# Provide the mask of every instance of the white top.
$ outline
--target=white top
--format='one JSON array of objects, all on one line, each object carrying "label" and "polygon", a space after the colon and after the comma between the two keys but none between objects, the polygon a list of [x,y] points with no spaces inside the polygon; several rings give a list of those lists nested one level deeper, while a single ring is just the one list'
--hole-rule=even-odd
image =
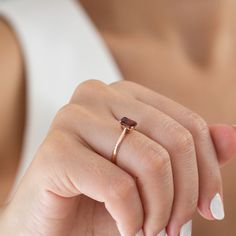
[{"label": "white top", "polygon": [[83,9],[76,0],[9,0],[0,4],[0,15],[4,17],[11,25],[15,31],[22,47],[26,67],[27,91],[27,119],[21,165],[18,175],[18,182],[24,174],[32,159],[37,149],[42,142],[47,133],[53,118],[60,107],[67,103],[78,84],[85,80],[92,79],[98,79],[103,81],[109,83],[122,79],[120,73],[100,36]]}]

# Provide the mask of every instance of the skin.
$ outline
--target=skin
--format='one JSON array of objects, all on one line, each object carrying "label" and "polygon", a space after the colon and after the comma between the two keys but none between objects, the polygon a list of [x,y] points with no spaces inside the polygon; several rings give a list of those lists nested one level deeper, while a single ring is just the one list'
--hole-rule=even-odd
[{"label": "skin", "polygon": [[[158,146],[158,150],[167,150],[171,157],[164,157],[165,160],[170,158],[173,164],[173,171],[176,178],[173,180],[178,182],[176,182],[175,186],[178,186],[175,194],[178,197],[175,198],[172,216],[168,227],[170,234],[175,235],[183,223],[190,219],[194,211],[197,203],[196,202],[191,205],[190,209],[189,206],[180,204],[181,201],[191,198],[192,199],[192,196],[198,197],[195,190],[198,189],[198,184],[200,186],[200,201],[198,202],[203,215],[204,217],[209,219],[212,218],[209,212],[209,202],[215,192],[221,192],[220,175],[216,170],[215,175],[209,181],[201,181],[201,179],[204,180],[208,179],[206,177],[207,170],[214,168],[217,170],[218,165],[216,157],[218,157],[218,162],[222,164],[227,160],[234,156],[234,150],[232,145],[232,140],[234,140],[234,129],[227,126],[212,126],[210,127],[211,134],[213,135],[213,141],[215,141],[215,146],[218,156],[215,155],[213,143],[212,144],[209,137],[209,131],[205,122],[201,117],[188,110],[189,117],[195,117],[196,122],[191,126],[180,113],[181,108],[186,111],[186,108],[182,108],[182,106],[169,100],[164,99],[164,101],[160,100],[164,98],[160,97],[158,95],[139,87],[135,89],[134,88],[132,83],[132,87],[130,83],[119,83],[112,86],[112,92],[114,90],[120,95],[119,101],[122,101],[122,97],[127,96],[125,93],[136,90],[137,94],[132,94],[132,96],[136,98],[137,94],[144,95],[139,98],[144,103],[153,106],[153,117],[158,117],[151,121],[155,123],[157,127],[157,132],[155,134],[150,133],[150,130],[139,130],[146,134],[150,139],[155,140],[160,146]],[[175,91],[171,91],[170,86],[168,86],[168,81],[165,80],[169,78],[169,81],[176,75],[180,78],[185,74],[186,80],[191,78],[201,78],[199,74],[201,74],[205,79],[207,75],[211,75],[211,73],[197,73],[198,70],[192,68],[191,63],[184,57],[184,53],[180,53],[180,58],[176,58],[173,62],[169,62],[168,58],[173,55],[156,38],[153,39],[148,32],[148,34],[145,32],[145,35],[143,31],[142,34],[139,32],[139,37],[136,36],[137,32],[132,32],[128,35],[124,32],[122,33],[118,29],[116,33],[103,28],[102,24],[99,26],[99,21],[94,21],[97,22],[98,27],[104,37],[125,77],[124,77],[132,81],[147,85],[146,87],[152,87],[153,90],[153,85],[158,85],[158,88],[154,87],[154,90],[164,90],[166,84],[166,90],[169,88],[169,92],[173,97],[176,96],[178,99],[175,100],[180,100],[180,97],[178,98],[178,94],[176,94],[176,87],[179,91],[183,91],[183,88],[180,85],[172,87],[175,88]],[[89,212],[88,209],[94,209],[93,206],[96,205],[96,218],[98,222],[101,214],[110,222],[111,232],[115,232],[114,223],[102,204],[94,203],[95,202],[87,198],[82,197],[75,199],[74,196],[70,196],[72,198],[65,203],[63,200],[65,199],[57,198],[59,194],[61,198],[66,192],[59,188],[62,192],[58,193],[58,189],[55,190],[48,182],[42,182],[42,189],[34,189],[30,180],[33,177],[34,180],[40,174],[38,172],[41,169],[38,167],[42,166],[49,166],[43,161],[48,154],[47,150],[45,151],[45,147],[50,147],[56,144],[55,143],[57,141],[55,133],[58,132],[58,128],[63,138],[70,140],[72,143],[77,142],[82,143],[81,150],[86,153],[89,151],[83,147],[84,144],[80,139],[75,141],[73,137],[69,133],[76,128],[75,127],[63,127],[63,129],[59,118],[56,118],[51,130],[45,142],[36,155],[34,164],[28,172],[22,185],[23,187],[21,188],[28,191],[24,191],[23,190],[18,193],[17,196],[11,205],[4,212],[5,226],[9,224],[8,220],[12,218],[16,206],[20,204],[19,203],[25,201],[26,198],[29,197],[33,189],[36,193],[43,193],[46,189],[50,188],[54,195],[50,196],[47,199],[49,201],[53,199],[55,203],[55,197],[57,201],[58,205],[51,206],[53,210],[45,213],[53,213],[63,209],[61,206],[66,207],[67,210],[70,205],[69,209],[75,209],[74,206],[78,206],[78,212],[73,212],[73,210],[70,212],[72,215],[77,213],[78,222],[84,222],[81,216],[83,211]],[[178,126],[183,127],[180,133],[185,134],[184,137],[188,137],[189,133],[192,135],[190,136],[191,145],[187,145],[192,147],[187,156],[191,156],[191,162],[190,165],[191,167],[195,166],[196,171],[195,172],[194,178],[190,183],[196,182],[194,186],[186,185],[191,194],[184,191],[183,196],[178,195],[183,192],[181,189],[183,181],[187,179],[188,173],[184,173],[185,176],[182,176],[179,174],[180,167],[177,166],[185,165],[183,153],[181,153],[181,149],[184,142],[180,144],[181,146],[180,150],[177,151],[173,147],[176,147],[176,140],[178,140],[177,136],[178,132],[171,132],[175,138],[172,139],[158,137],[158,133],[161,133],[161,125],[157,121],[160,114],[158,112],[163,112],[165,115],[161,121],[168,121],[170,125],[174,121],[167,117],[171,117],[177,121]],[[22,99],[20,104],[22,104],[21,109],[17,110],[17,114],[20,114],[20,117],[24,117],[24,93],[23,92],[24,84],[22,78],[23,73],[19,47],[17,47],[17,42],[15,41],[14,36],[7,26],[2,22],[3,34],[4,37],[0,37],[0,38],[9,37],[11,40],[5,40],[8,48],[14,48],[10,60],[7,60],[9,64],[8,66],[12,66],[12,59],[14,59],[19,70],[13,70],[16,71],[16,75],[12,76],[14,84],[18,84],[18,87],[13,89],[12,85],[3,85],[11,90],[6,95],[5,97],[12,95],[12,103],[7,105],[5,101],[3,103],[6,107],[14,107],[15,108],[19,107],[16,105],[16,99],[20,97]],[[15,155],[5,155],[13,158],[9,158],[8,168],[14,171],[15,169],[11,167],[10,160],[16,161],[20,153],[21,141],[20,141],[23,133],[24,122],[14,123],[20,131],[19,136],[15,137],[15,130],[13,129],[8,131],[8,129],[6,129],[7,134],[12,138],[15,137],[15,138],[8,142],[1,150],[5,150],[5,153],[9,153],[8,150],[12,150],[10,147],[15,144],[19,148],[18,151]],[[152,178],[158,179],[158,176],[150,176],[146,177],[146,172],[144,170],[137,170],[135,166],[132,168],[132,163],[124,163],[128,158],[121,159],[120,165],[122,170],[124,170],[132,175],[142,175],[147,178],[139,178],[148,180],[143,186],[147,186],[147,189],[153,189],[153,186],[148,187],[154,181],[151,181]],[[166,225],[168,221],[167,218],[169,219],[168,211],[166,217],[163,217],[163,214],[162,215],[161,220],[165,222],[158,221],[156,217],[143,218],[145,232],[150,233],[148,230],[152,229],[156,233]],[[151,53],[154,49],[161,53],[162,56],[165,56],[166,62],[164,64],[167,69],[170,66],[176,66],[172,68],[178,68],[178,73],[173,71],[172,74],[165,75],[163,79],[164,71],[161,73],[159,68],[156,68],[156,64],[154,66],[152,61],[157,61],[164,58],[157,53],[157,55]],[[139,229],[143,217],[142,213],[134,215],[142,216],[138,218],[136,225],[133,223],[121,223],[121,225],[127,225],[129,226],[123,226],[128,233],[127,235],[132,235],[131,231]],[[122,110],[125,106],[124,103],[121,108],[119,104],[113,108],[114,112],[122,111],[123,113],[128,114],[132,117],[135,113],[137,113],[135,109],[131,112],[131,108],[136,107],[137,110],[140,110],[138,105],[132,106],[128,110]],[[206,145],[208,148],[205,147],[198,147],[197,134],[202,135],[202,132],[199,131],[199,128],[203,128],[208,135],[205,135],[205,144],[210,143],[210,150],[209,145]],[[79,97],[77,101],[77,97],[78,89],[72,100],[73,104],[81,105],[80,103],[83,100],[90,101],[88,93],[84,93],[85,95],[84,97]],[[79,88],[79,91],[86,91],[86,89],[93,88],[97,86],[99,91],[104,91],[105,86],[100,84],[99,85],[93,82],[89,85]],[[146,197],[140,197],[140,201],[144,201],[145,203],[144,205],[147,209],[152,209],[151,204],[150,207],[148,206],[151,202],[155,202],[148,198],[148,193]],[[99,190],[95,193],[92,193],[86,189],[84,190],[92,198],[102,202],[106,202],[104,198],[100,198],[92,194],[98,194],[100,191]],[[81,103],[83,106],[92,113],[97,110],[95,109],[95,105]],[[135,47],[137,55],[132,58],[133,54],[129,52],[134,52],[134,45],[146,45],[143,50],[141,49],[137,51],[137,47]],[[112,147],[112,143],[110,149],[107,150],[98,150],[102,156],[107,156]],[[91,227],[95,227],[96,232],[99,232],[98,235],[101,235],[102,228],[99,228],[100,222]],[[145,64],[149,66],[148,71],[140,58],[144,58],[145,55],[145,61],[147,58],[149,63]],[[6,112],[9,115],[5,117],[14,117],[15,109]],[[93,145],[96,145],[97,140],[92,140],[87,137],[89,140],[86,141],[95,148]],[[75,170],[71,166],[68,166],[68,173],[70,177]],[[172,45],[172,41],[177,41],[178,37],[174,36],[170,41],[173,49],[175,49],[176,44]],[[167,196],[162,196],[164,199],[174,197],[171,195],[171,186]],[[121,189],[128,189],[132,186],[123,186],[122,184],[120,191],[122,191],[121,196],[125,193]],[[159,171],[155,171],[162,166],[160,163],[155,163],[154,167],[157,168],[154,172],[155,173]],[[113,203],[109,209],[111,214],[116,215],[115,209],[112,208]],[[64,219],[67,223],[68,217],[66,217],[60,221],[60,226],[65,224]],[[173,161],[178,158],[178,156],[183,158],[183,163]],[[20,211],[24,217],[21,219],[27,218],[30,216],[24,213],[24,209]],[[202,89],[206,84],[198,84],[196,88]],[[200,164],[200,171],[196,167],[196,158]],[[128,69],[125,60],[132,62]],[[57,158],[59,156],[57,152],[52,155],[52,158]],[[66,153],[68,156],[69,150],[62,150],[62,153]],[[77,196],[81,192],[70,191]],[[222,141],[224,136],[226,144],[222,146]],[[78,229],[75,227],[75,233],[77,230],[86,230],[81,227]],[[68,119],[68,122],[64,122],[70,124],[71,119],[69,116],[66,119]],[[53,179],[52,173],[48,171],[48,175]],[[200,182],[199,183],[196,180],[198,175],[200,176]],[[175,56],[179,55],[176,50],[173,50]],[[158,101],[155,104],[150,104],[152,100]],[[206,163],[206,153],[210,161]],[[139,157],[133,153],[132,149],[130,151],[130,154]],[[117,222],[124,217],[117,217]],[[163,104],[159,107],[155,107],[156,104]],[[111,165],[107,162],[100,165]],[[171,199],[165,202],[170,205]],[[196,150],[203,150],[203,151],[198,151],[198,155],[196,155]],[[123,155],[129,155],[125,150]],[[120,178],[122,175],[121,173],[116,175]],[[169,179],[171,174],[164,174],[164,176],[169,176]],[[134,117],[140,121],[141,117]],[[85,204],[78,204],[77,200]],[[191,99],[188,97],[188,102],[191,103]],[[130,101],[129,104],[126,105],[128,107],[132,104]],[[75,114],[73,109],[69,112]],[[196,150],[194,147],[193,142],[196,144]],[[154,78],[158,78],[158,84]],[[228,86],[230,95],[230,89],[232,86]],[[223,99],[226,105],[228,101]],[[16,143],[12,143],[12,140],[16,140]],[[165,207],[165,211],[171,207]],[[48,222],[42,222],[41,226]],[[150,214],[150,215],[158,215],[157,213]],[[154,161],[157,162],[158,158],[155,158]],[[163,110],[166,106],[169,109]],[[4,124],[4,121],[1,120],[1,124]],[[150,169],[150,166],[147,166],[147,170]],[[88,219],[91,219],[88,212]],[[14,91],[19,91],[20,95]],[[225,138],[225,133],[229,139]],[[60,170],[61,167],[59,166],[56,167]],[[104,101],[102,99],[101,102],[103,105]],[[91,153],[91,156],[93,158],[94,154]],[[6,70],[6,73],[9,73],[9,70]],[[12,78],[6,75],[6,78]],[[188,82],[191,85],[193,81]],[[219,83],[219,89],[222,83]],[[145,100],[146,98],[150,98],[150,100]],[[163,154],[158,156],[161,156],[163,160]],[[121,29],[122,24],[118,28]],[[6,60],[4,56],[2,60]],[[176,65],[176,61],[180,63]],[[156,223],[148,223],[153,221]],[[82,236],[84,232],[80,232]],[[94,131],[99,125],[94,128]],[[78,130],[81,135],[81,130]],[[115,172],[120,172],[114,169]],[[132,192],[137,192],[133,189]],[[36,194],[36,197],[41,194]],[[157,209],[157,212],[162,210]],[[136,205],[135,210],[139,204]],[[86,225],[83,223],[79,225]],[[108,234],[108,235],[115,235],[115,234]],[[56,147],[61,145],[57,144]],[[112,24],[111,20],[109,24]],[[170,73],[169,70],[165,70]],[[160,87],[159,87],[159,81],[160,81]],[[81,127],[85,127],[82,124]],[[5,227],[5,230],[9,230]],[[130,226],[132,229],[128,229]],[[153,75],[154,71],[156,74]],[[127,27],[127,25],[122,25]],[[135,70],[131,68],[136,68]],[[133,186],[133,181],[131,185]],[[42,191],[42,192],[37,192],[37,191]],[[109,206],[109,201],[107,201]],[[15,216],[16,218],[20,216]],[[65,228],[63,230],[68,230]],[[89,6],[86,7],[89,9]],[[142,78],[145,78],[145,81]],[[112,108],[108,105],[109,108]],[[120,114],[117,114],[118,117]],[[34,205],[34,202],[31,203]]]},{"label": "skin", "polygon": [[[202,215],[206,218],[213,219],[209,210],[210,202],[216,193],[222,194],[221,177],[218,163],[224,163],[229,157],[228,149],[231,139],[228,139],[224,151],[218,142],[213,141],[222,140],[222,131],[227,132],[229,137],[233,137],[236,144],[236,130],[231,126],[219,126],[215,125],[209,128],[203,119],[195,113],[171,100],[135,83],[124,81],[108,85],[96,80],[82,82],[75,91],[69,103],[60,109],[56,115],[46,138],[39,148],[13,199],[3,208],[0,219],[0,228],[3,235],[36,235],[54,236],[67,235],[101,235],[99,227],[95,222],[105,215],[110,214],[110,223],[111,231],[106,231],[105,235],[117,234],[117,227],[122,235],[134,236],[142,227],[145,235],[156,235],[166,227],[170,236],[178,235],[181,227],[190,220],[198,205]],[[117,166],[110,162],[111,151],[120,132],[120,128],[117,122],[121,117],[123,113],[136,120],[139,124],[136,130],[129,134],[120,149],[117,158]],[[100,207],[100,212],[93,211],[89,221],[82,220],[82,208],[86,211],[98,203],[103,203]],[[228,158],[222,157],[215,152],[215,146],[224,153],[226,153]],[[82,195],[90,197],[90,202],[84,205]],[[208,159],[203,156],[208,151]],[[210,138],[211,129],[214,139]],[[137,111],[146,111],[141,114]],[[27,211],[25,205],[27,200]],[[98,92],[93,93],[94,89]]]},{"label": "skin", "polygon": [[0,58],[1,84],[0,88],[1,100],[1,116],[0,121],[1,125],[0,148],[0,187],[1,185],[0,204],[5,199],[9,191],[14,180],[20,156],[24,128],[25,104],[25,86],[23,78],[24,73],[23,70],[23,61],[21,55],[19,46],[13,33],[7,25],[2,21],[0,21],[0,36],[1,34],[0,47],[1,54]]},{"label": "skin", "polygon": [[[145,1],[139,1],[140,7],[137,2],[129,1],[125,4],[120,4],[116,1],[99,0],[99,7],[96,7],[94,1],[84,0],[82,2],[108,45],[125,79],[139,83],[176,101],[197,112],[209,123],[219,123],[236,124],[236,108],[234,104],[236,97],[235,89],[236,85],[235,76],[235,32],[234,28],[235,20],[235,3],[231,1],[180,1],[154,1],[149,1],[150,5]],[[222,172],[224,185],[226,216],[226,220],[215,223],[205,221],[197,215],[194,219],[194,235],[213,235],[217,236],[226,235],[232,236],[236,235],[235,226],[236,209],[235,202],[236,190],[234,186],[236,163],[234,160],[230,165],[223,168]]]}]

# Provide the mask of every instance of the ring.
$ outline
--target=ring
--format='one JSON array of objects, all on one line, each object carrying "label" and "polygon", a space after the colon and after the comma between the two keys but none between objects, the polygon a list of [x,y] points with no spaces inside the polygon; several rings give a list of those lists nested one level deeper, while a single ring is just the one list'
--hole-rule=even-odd
[{"label": "ring", "polygon": [[123,130],[120,136],[117,141],[113,151],[112,154],[111,163],[112,161],[115,165],[116,164],[117,154],[120,146],[125,137],[130,131],[134,130],[138,123],[126,117],[124,117],[119,121],[121,126],[121,127]]}]

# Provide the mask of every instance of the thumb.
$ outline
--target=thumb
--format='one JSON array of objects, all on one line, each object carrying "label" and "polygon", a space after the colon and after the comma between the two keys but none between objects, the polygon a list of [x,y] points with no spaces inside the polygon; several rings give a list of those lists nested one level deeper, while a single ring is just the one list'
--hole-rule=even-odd
[{"label": "thumb", "polygon": [[213,125],[209,125],[209,127],[211,135],[217,154],[219,163],[221,166],[225,164],[230,160],[236,157],[236,126],[227,125],[219,124],[215,124]]}]

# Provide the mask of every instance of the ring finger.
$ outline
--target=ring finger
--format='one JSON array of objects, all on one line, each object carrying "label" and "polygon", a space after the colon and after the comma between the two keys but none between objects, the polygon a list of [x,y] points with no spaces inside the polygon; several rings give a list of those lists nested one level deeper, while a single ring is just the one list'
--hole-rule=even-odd
[{"label": "ring finger", "polygon": [[127,96],[118,98],[120,100],[114,100],[111,107],[113,114],[119,119],[121,118],[120,114],[127,114],[127,116],[132,116],[140,125],[136,128],[140,131],[145,134],[153,140],[161,144],[169,153],[171,157],[172,167],[174,179],[174,202],[170,221],[172,226],[168,233],[170,236],[179,234],[182,226],[189,227],[185,223],[191,219],[197,207],[199,186],[198,179],[198,169],[194,141],[191,133],[180,124],[169,116],[153,107]]}]

